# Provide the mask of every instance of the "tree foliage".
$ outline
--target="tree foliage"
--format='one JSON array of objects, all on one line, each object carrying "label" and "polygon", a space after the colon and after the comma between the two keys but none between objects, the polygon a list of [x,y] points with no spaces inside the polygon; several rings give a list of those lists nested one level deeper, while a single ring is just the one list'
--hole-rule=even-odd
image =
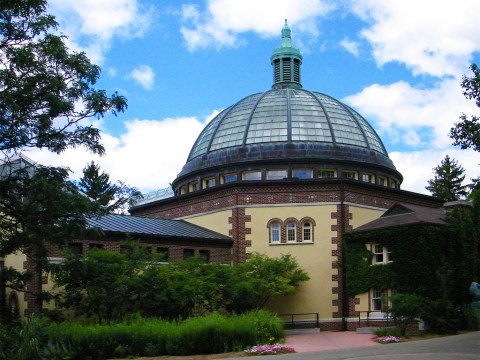
[{"label": "tree foliage", "polygon": [[116,94],[109,97],[103,90],[96,90],[92,87],[99,78],[101,68],[92,64],[85,54],[69,51],[64,42],[64,37],[54,34],[57,24],[53,16],[46,13],[46,0],[3,0],[0,5],[0,148],[4,153],[21,151],[29,147],[46,148],[51,151],[59,153],[70,147],[84,146],[96,153],[102,154],[105,148],[99,143],[100,137],[99,130],[90,125],[84,125],[84,119],[102,116],[109,112],[116,113],[125,109],[126,105],[125,98]]},{"label": "tree foliage", "polygon": [[[468,291],[470,283],[478,280],[480,260],[479,226],[477,211],[468,211],[464,209],[449,210],[448,217],[451,221],[452,226],[436,226],[425,224],[420,224],[389,228],[372,232],[346,234],[345,243],[345,266],[347,274],[347,290],[350,297],[375,289],[392,289],[403,294],[414,294],[424,299],[427,312],[423,314],[424,319],[428,319],[434,328],[443,332],[450,332],[456,325],[451,317],[459,315],[454,310],[470,302]],[[391,251],[394,261],[386,265],[371,265],[371,254],[366,245],[372,243],[387,247]],[[478,209],[478,203],[474,203],[473,210]],[[389,272],[385,278],[386,268]]]},{"label": "tree foliage", "polygon": [[93,200],[104,206],[110,211],[124,212],[126,211],[125,207],[132,204],[134,200],[141,196],[141,193],[135,188],[131,187],[120,181],[117,183],[110,183],[110,176],[106,173],[101,171],[100,166],[96,164],[93,161],[83,169],[83,175],[77,184],[78,188],[91,198]]},{"label": "tree foliage", "polygon": [[[450,131],[449,135],[454,141],[454,145],[460,146],[463,149],[471,148],[475,151],[480,151],[480,118],[476,115],[472,115],[469,117],[463,113],[460,117],[460,122],[455,123],[454,126]],[[464,76],[461,85],[464,90],[463,94],[467,99],[474,100],[477,106],[480,107],[480,68],[475,64],[471,64],[470,68],[474,74],[470,77]]]},{"label": "tree foliage", "polygon": [[183,319],[216,311],[234,313],[243,313],[251,310],[263,308],[268,299],[294,293],[298,288],[300,282],[308,280],[306,273],[298,267],[297,261],[288,254],[279,258],[269,258],[264,255],[256,254],[247,263],[230,266],[214,263],[206,263],[200,258],[169,262],[168,266],[149,254],[140,252],[137,244],[131,244],[131,252],[117,253],[106,250],[91,251],[83,258],[76,256],[68,256],[66,261],[56,266],[53,272],[53,279],[60,292],[57,299],[59,306],[75,310],[77,315],[92,316],[101,321],[109,321],[119,319],[129,312],[137,312],[144,316],[168,319]]},{"label": "tree foliage", "polygon": [[458,200],[465,197],[467,194],[466,186],[462,184],[465,178],[465,170],[455,159],[451,159],[447,154],[441,164],[434,168],[434,179],[429,180],[426,189],[431,192],[432,195],[440,198],[446,201],[451,201]]},{"label": "tree foliage", "polygon": [[[29,148],[43,148],[58,154],[69,148],[82,146],[93,153],[104,154],[104,148],[100,143],[100,131],[88,123],[91,117],[101,117],[108,113],[116,114],[126,108],[126,99],[116,94],[109,96],[102,90],[97,90],[93,87],[100,76],[100,68],[90,62],[85,54],[70,51],[65,44],[65,37],[56,33],[57,24],[54,18],[46,12],[46,0],[1,0],[0,5],[0,147],[3,157],[0,162],[0,257],[21,251],[34,261],[36,281],[41,283],[42,270],[47,267],[47,248],[51,245],[63,245],[78,234],[84,226],[86,217],[101,214],[101,209],[78,192],[68,179],[68,170],[63,168],[35,166],[19,154]],[[25,290],[25,282],[29,278],[24,274],[16,273],[16,280],[12,277],[7,280],[7,286],[14,286],[19,290]],[[37,293],[37,299],[41,306],[42,294]],[[10,268],[8,274],[15,274]]]},{"label": "tree foliage", "polygon": [[391,301],[392,305],[389,310],[392,315],[394,321],[399,328],[402,336],[405,336],[408,325],[411,324],[423,315],[425,311],[424,308],[424,303],[425,299],[415,294],[408,294],[396,293],[391,296],[389,300]]},{"label": "tree foliage", "polygon": [[247,311],[253,309],[262,309],[271,298],[292,294],[297,290],[301,282],[309,280],[307,273],[299,267],[295,258],[289,254],[285,255],[283,254],[278,258],[272,258],[260,253],[253,253],[248,261],[234,267],[234,276],[235,280],[229,289],[231,293],[231,309],[238,312]]}]

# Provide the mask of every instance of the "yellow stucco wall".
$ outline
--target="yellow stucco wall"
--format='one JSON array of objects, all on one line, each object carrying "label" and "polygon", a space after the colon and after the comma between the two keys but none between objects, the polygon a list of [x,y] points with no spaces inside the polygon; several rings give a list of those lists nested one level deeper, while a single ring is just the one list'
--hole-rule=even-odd
[{"label": "yellow stucco wall", "polygon": [[[20,252],[16,252],[5,257],[4,262],[5,267],[11,267],[18,271],[23,271],[23,265],[26,260],[26,255]],[[22,316],[27,306],[27,302],[24,299],[24,293],[16,291],[19,303],[19,312]],[[6,294],[7,304],[12,290],[8,288],[6,290]]]},{"label": "yellow stucco wall", "polygon": [[352,219],[350,219],[350,224],[354,230],[357,227],[372,221],[380,217],[387,209],[375,209],[356,206],[350,206],[350,211],[352,214]]},{"label": "yellow stucco wall", "polygon": [[231,225],[228,221],[228,218],[232,216],[232,212],[233,211],[229,210],[222,211],[204,214],[193,217],[185,218],[184,220],[194,224],[217,232],[230,237],[229,230],[231,229]]},{"label": "yellow stucco wall", "polygon": [[[251,234],[246,236],[247,240],[251,240],[252,247],[247,248],[247,252],[256,252],[263,253],[269,256],[276,257],[282,254],[290,254],[296,258],[301,267],[308,273],[310,280],[302,284],[298,292],[291,296],[275,299],[269,303],[269,307],[280,314],[305,313],[319,313],[320,318],[332,318],[332,313],[337,310],[332,305],[332,300],[337,298],[337,294],[332,294],[332,287],[337,286],[337,282],[332,282],[332,275],[336,274],[337,270],[332,268],[332,250],[336,250],[336,245],[332,244],[331,238],[336,236],[336,232],[331,231],[332,225],[336,224],[336,219],[331,219],[331,213],[336,211],[337,205],[287,206],[276,206],[254,207],[246,209],[245,214],[251,216],[251,221],[248,225],[251,229]],[[283,221],[289,218],[300,220],[305,217],[310,217],[315,221],[314,234],[314,243],[277,244],[269,245],[269,230],[267,226],[270,219],[277,218]]]},{"label": "yellow stucco wall", "polygon": [[[332,280],[332,276],[337,275],[337,269],[332,268],[332,263],[338,259],[332,256],[332,251],[337,250],[337,245],[332,243],[332,238],[337,236],[336,231],[332,231],[332,226],[337,224],[337,219],[332,219],[331,214],[337,211],[337,204],[292,205],[287,203],[283,206],[263,206],[247,207],[244,215],[251,216],[251,221],[247,223],[246,227],[251,229],[251,233],[246,235],[246,240],[251,240],[251,246],[246,248],[247,252],[259,252],[275,258],[282,254],[291,254],[297,259],[300,266],[310,275],[310,280],[301,284],[299,291],[293,295],[275,299],[269,302],[268,307],[280,314],[305,313],[318,313],[321,319],[332,319],[333,313],[337,311],[337,307],[332,305],[332,301],[339,299],[337,293],[332,293],[332,288],[338,287],[338,282]],[[312,218],[315,222],[313,243],[269,244],[269,231],[267,224],[272,219],[277,218],[283,221],[289,218],[294,218],[300,221],[305,217]],[[225,210],[217,212],[206,213],[184,219],[194,224],[228,235],[231,227],[227,219],[232,216],[232,210]],[[376,219],[384,213],[385,209],[368,208],[350,205],[349,210],[352,215],[349,223],[354,228]],[[361,294],[356,310],[368,310],[368,294]],[[303,318],[310,321],[313,315]]]}]

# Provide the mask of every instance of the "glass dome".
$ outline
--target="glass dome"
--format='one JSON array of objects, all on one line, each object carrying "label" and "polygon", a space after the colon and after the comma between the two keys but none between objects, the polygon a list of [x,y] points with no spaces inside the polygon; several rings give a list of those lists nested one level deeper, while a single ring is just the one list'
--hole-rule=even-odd
[{"label": "glass dome", "polygon": [[188,161],[211,152],[233,147],[267,143],[305,143],[354,146],[373,151],[388,157],[385,147],[376,132],[364,118],[351,108],[337,100],[325,94],[299,89],[287,89],[269,91],[248,96],[222,112],[209,123],[197,140],[190,153]]},{"label": "glass dome", "polygon": [[195,177],[216,176],[223,170],[235,173],[254,168],[261,163],[263,169],[268,169],[268,163],[283,164],[290,170],[293,166],[316,166],[331,165],[341,173],[345,165],[374,170],[378,174],[382,173],[393,179],[395,184],[401,184],[402,177],[393,164],[380,138],[371,125],[357,112],[347,105],[332,97],[322,93],[303,89],[301,82],[301,70],[302,56],[291,40],[291,32],[286,22],[282,30],[282,41],[270,59],[273,70],[273,84],[271,90],[247,96],[223,111],[208,124],[199,136],[191,149],[186,163],[173,183],[174,189],[195,181]]}]

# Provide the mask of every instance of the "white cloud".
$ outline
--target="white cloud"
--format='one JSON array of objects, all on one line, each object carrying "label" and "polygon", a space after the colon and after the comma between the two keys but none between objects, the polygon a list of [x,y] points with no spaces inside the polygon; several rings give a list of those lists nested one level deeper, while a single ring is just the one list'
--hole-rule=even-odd
[{"label": "white cloud", "polygon": [[130,72],[129,77],[133,79],[139,84],[146,89],[152,89],[153,87],[154,82],[155,74],[151,67],[150,67],[146,65],[141,65],[139,66]]},{"label": "white cloud", "polygon": [[404,176],[404,180],[401,186],[401,189],[426,194],[430,194],[424,187],[428,185],[428,181],[434,177],[434,168],[438,166],[447,154],[453,159],[457,160],[459,164],[466,170],[465,185],[469,183],[471,178],[475,178],[480,176],[479,166],[480,160],[479,154],[471,150],[447,149],[449,150],[431,150],[412,152],[393,152],[389,154],[397,169]]},{"label": "white cloud", "polygon": [[182,20],[184,24],[181,28],[181,32],[187,44],[187,48],[191,51],[212,46],[217,47],[231,47],[236,46],[242,41],[238,36],[242,33],[250,31],[255,32],[264,37],[278,36],[281,24],[279,19],[288,18],[288,23],[294,26],[299,25],[298,30],[315,35],[319,33],[314,18],[322,16],[334,9],[329,0],[298,0],[294,2],[287,0],[245,0],[241,1],[235,0],[208,0],[205,10],[193,5],[182,5]]},{"label": "white cloud", "polygon": [[360,44],[357,42],[352,41],[346,38],[340,42],[340,44],[341,46],[350,53],[356,57],[360,56],[359,55],[359,48]]},{"label": "white cloud", "polygon": [[[438,82],[433,88],[416,88],[403,81],[387,85],[374,84],[367,87],[359,93],[346,97],[345,101],[357,109],[363,116],[374,121],[373,126],[384,136],[388,136],[393,143],[408,139],[407,146],[427,145],[435,149],[444,148],[450,146],[452,141],[448,136],[450,129],[459,118],[460,112],[471,113],[476,113],[477,109],[473,101],[469,101],[464,98],[458,79],[451,79]],[[414,131],[416,136],[411,136]]]},{"label": "white cloud", "polygon": [[480,51],[480,23],[476,17],[480,12],[480,2],[476,0],[448,1],[428,0],[419,1],[415,0],[392,1],[387,0],[350,0],[352,11],[358,16],[369,23],[369,27],[362,30],[361,35],[372,44],[375,61],[380,65],[390,62],[402,62],[416,74],[427,74],[439,77],[447,75],[453,75],[458,77],[471,59],[473,53]]},{"label": "white cloud", "polygon": [[148,192],[167,187],[174,180],[186,161],[190,150],[205,124],[214,114],[218,114],[217,110],[204,121],[194,117],[168,118],[161,120],[145,120],[135,119],[124,123],[126,130],[120,137],[115,137],[106,133],[102,133],[102,141],[107,153],[102,157],[94,155],[82,148],[70,149],[59,155],[54,154],[45,150],[32,150],[26,154],[40,164],[56,166],[67,166],[73,171],[72,178],[79,179],[82,175],[83,168],[92,160],[99,164],[102,170],[109,174],[111,181],[123,181],[130,185],[138,188],[143,192]]},{"label": "white cloud", "polygon": [[96,63],[101,63],[105,53],[110,47],[113,37],[129,38],[141,36],[148,27],[150,23],[151,9],[145,9],[140,6],[138,0],[85,0],[81,1],[61,0],[49,0],[49,9],[61,25],[61,31],[68,36],[67,44],[75,50],[85,51],[91,60]]}]

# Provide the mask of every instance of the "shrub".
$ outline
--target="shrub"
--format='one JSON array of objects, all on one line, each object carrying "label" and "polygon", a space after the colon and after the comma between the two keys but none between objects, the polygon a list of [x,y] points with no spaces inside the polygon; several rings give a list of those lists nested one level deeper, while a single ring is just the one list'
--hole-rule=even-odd
[{"label": "shrub", "polygon": [[264,343],[269,339],[283,339],[283,330],[282,323],[278,317],[266,311],[256,311],[238,316],[227,317],[219,314],[214,314],[203,317],[195,317],[179,322],[171,322],[155,319],[146,319],[138,317],[120,323],[103,325],[95,324],[87,325],[76,322],[54,323],[50,324],[47,329],[50,340],[57,343],[69,344],[77,359],[92,358],[99,359],[120,357],[137,356],[181,355],[205,354],[238,351],[257,344]]},{"label": "shrub", "polygon": [[401,330],[396,327],[386,327],[384,328],[379,328],[374,331],[374,334],[378,337],[384,337],[388,336],[399,337],[401,336]]}]

